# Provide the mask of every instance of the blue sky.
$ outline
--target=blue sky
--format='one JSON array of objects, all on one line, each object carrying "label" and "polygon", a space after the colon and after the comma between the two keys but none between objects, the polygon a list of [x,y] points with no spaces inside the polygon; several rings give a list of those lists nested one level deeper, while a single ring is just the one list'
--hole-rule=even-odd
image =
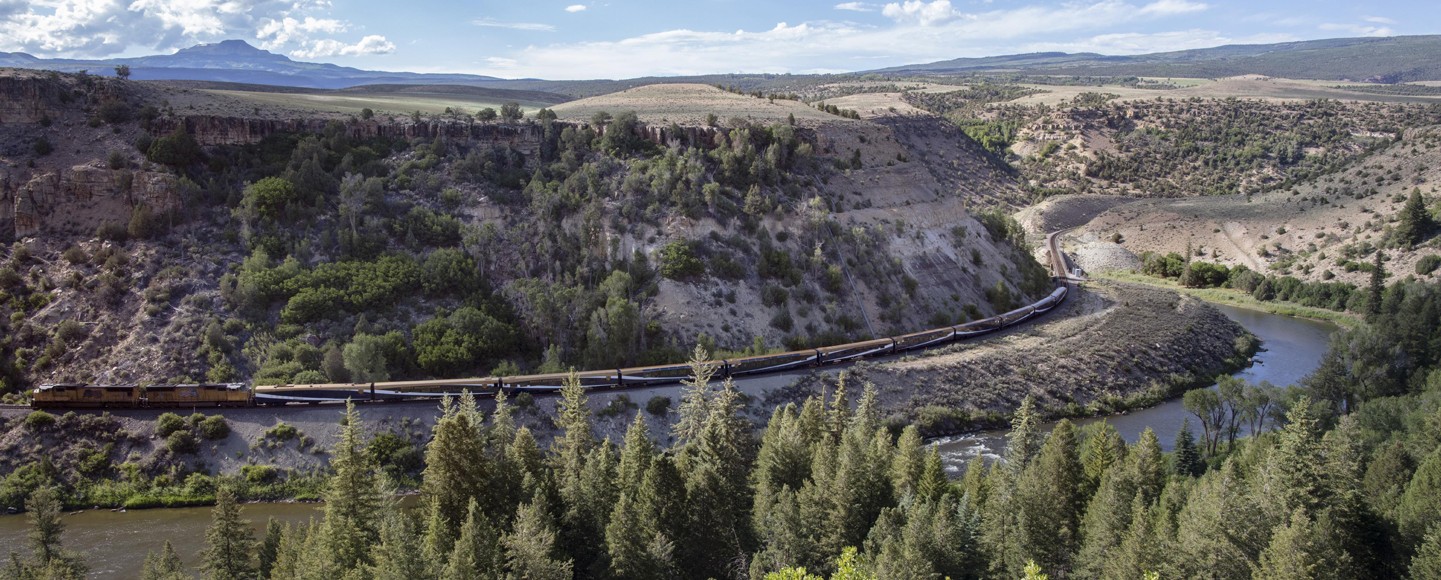
[{"label": "blue sky", "polygon": [[514,78],[578,79],[741,72],[802,73],[853,71],[962,57],[1045,51],[1129,54],[1222,45],[1342,37],[1438,33],[1438,10],[1418,2],[1359,2],[1334,0],[1035,0],[904,0],[893,2],[782,0],[493,1],[417,0],[0,0],[0,51],[21,51],[44,57],[113,57],[171,52],[192,44],[236,38],[292,58],[373,69],[472,73]]}]

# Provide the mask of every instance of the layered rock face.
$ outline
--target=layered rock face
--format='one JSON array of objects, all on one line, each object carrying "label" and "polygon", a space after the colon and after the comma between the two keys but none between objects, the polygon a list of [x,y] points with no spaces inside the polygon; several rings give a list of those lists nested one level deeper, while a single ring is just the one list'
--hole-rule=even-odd
[{"label": "layered rock face", "polygon": [[177,210],[181,204],[180,181],[174,175],[151,171],[114,170],[87,165],[78,166],[35,174],[22,184],[11,183],[7,176],[0,177],[0,207],[8,206],[10,232],[0,231],[0,237],[8,233],[11,240],[49,233],[90,234],[101,224],[109,222],[125,225],[136,207],[146,207],[157,214]]}]

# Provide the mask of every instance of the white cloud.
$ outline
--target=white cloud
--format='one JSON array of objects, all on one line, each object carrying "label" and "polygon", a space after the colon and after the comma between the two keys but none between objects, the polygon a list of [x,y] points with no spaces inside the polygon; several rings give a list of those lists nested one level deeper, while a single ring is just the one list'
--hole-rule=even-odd
[{"label": "white cloud", "polygon": [[901,3],[888,3],[882,9],[882,14],[900,23],[915,23],[924,26],[930,26],[948,21],[960,15],[953,8],[949,0],[936,0],[929,2],[922,0],[907,0]]},{"label": "white cloud", "polygon": [[1380,16],[1365,16],[1363,19],[1364,21],[1378,24],[1393,25],[1397,23],[1397,21],[1391,18]]},{"label": "white cloud", "polygon": [[588,9],[588,6],[581,4],[575,4],[567,6],[563,9],[569,13],[576,13],[584,11]]},{"label": "white cloud", "polygon": [[0,50],[21,50],[43,56],[88,57],[108,56],[139,49],[145,52],[165,51],[232,38],[255,38],[264,49],[340,55],[383,52],[387,43],[383,37],[367,37],[352,45],[328,37],[348,29],[351,24],[327,16],[330,0],[19,0],[0,0]]},{"label": "white cloud", "polygon": [[354,56],[384,54],[393,53],[397,46],[381,35],[367,35],[355,44],[348,44],[332,39],[323,39],[308,42],[304,48],[291,51],[290,55],[295,58],[306,59],[335,56]]},{"label": "white cloud", "polygon": [[543,23],[513,22],[499,21],[489,18],[482,18],[471,21],[476,26],[528,31],[541,31],[550,32],[555,30],[555,26]]},{"label": "white cloud", "polygon": [[1395,34],[1393,29],[1383,26],[1374,26],[1355,24],[1331,23],[1324,23],[1317,27],[1321,30],[1331,32],[1341,32],[1350,36],[1379,37],[1392,36]]},{"label": "white cloud", "polygon": [[837,10],[859,12],[873,12],[876,10],[875,5],[862,2],[853,2],[855,1],[836,4],[833,8]]},{"label": "white cloud", "polygon": [[1203,11],[1209,8],[1208,4],[1197,2],[1191,2],[1187,0],[1158,0],[1142,7],[1140,11],[1143,14],[1161,16],[1166,16],[1193,13]]},{"label": "white cloud", "polygon": [[255,34],[255,38],[263,41],[262,47],[269,49],[279,48],[293,41],[299,41],[304,42],[311,34],[318,33],[333,34],[345,31],[347,26],[344,22],[332,19],[319,19],[307,16],[302,21],[287,16],[278,20],[272,19],[263,21]]}]

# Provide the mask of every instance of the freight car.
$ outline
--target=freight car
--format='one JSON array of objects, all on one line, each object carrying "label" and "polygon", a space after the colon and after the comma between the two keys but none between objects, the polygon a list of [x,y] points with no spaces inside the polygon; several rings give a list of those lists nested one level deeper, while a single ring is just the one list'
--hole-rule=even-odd
[{"label": "freight car", "polygon": [[[186,384],[135,386],[98,386],[78,384],[43,385],[32,392],[32,405],[39,408],[125,408],[278,405],[300,402],[312,404],[350,400],[387,401],[437,398],[468,391],[484,397],[503,389],[507,392],[552,392],[560,390],[569,375],[568,372],[517,376],[347,384],[282,385],[250,387],[244,384]],[[888,355],[935,346],[1006,328],[1058,307],[1068,295],[1070,289],[1062,282],[1052,293],[1032,304],[982,320],[891,337],[781,353],[715,360],[717,379],[765,374]],[[691,369],[686,363],[640,367],[593,370],[574,373],[586,389],[642,387],[678,383],[690,376]]]}]

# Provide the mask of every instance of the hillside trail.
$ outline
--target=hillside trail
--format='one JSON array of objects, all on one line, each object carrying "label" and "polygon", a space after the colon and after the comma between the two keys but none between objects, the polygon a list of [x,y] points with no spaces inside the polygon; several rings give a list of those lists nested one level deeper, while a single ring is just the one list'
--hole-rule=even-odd
[{"label": "hillside trail", "polygon": [[1264,271],[1265,268],[1256,257],[1242,247],[1241,242],[1242,234],[1236,231],[1244,227],[1238,222],[1224,222],[1221,228],[1224,239],[1229,246],[1228,249],[1234,251],[1237,258],[1245,262],[1246,266],[1254,271]]}]

